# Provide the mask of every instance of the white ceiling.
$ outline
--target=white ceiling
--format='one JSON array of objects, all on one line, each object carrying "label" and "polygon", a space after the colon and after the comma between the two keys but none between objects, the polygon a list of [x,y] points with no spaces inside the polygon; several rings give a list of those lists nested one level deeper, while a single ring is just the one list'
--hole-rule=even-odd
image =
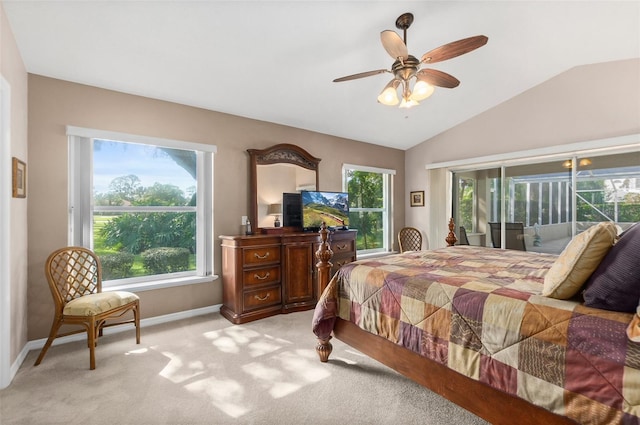
[{"label": "white ceiling", "polygon": [[[31,73],[272,122],[399,149],[410,148],[562,72],[579,65],[640,57],[640,1],[300,1],[142,1],[138,0],[30,1],[2,0],[3,5],[27,69]],[[430,66],[458,77],[462,84],[454,89],[440,88],[419,106],[409,110],[377,104],[376,97],[391,78],[391,73],[335,84],[333,78],[391,66],[393,61],[381,46],[379,32],[386,29],[396,30],[395,19],[404,12],[413,12],[415,19],[408,32],[409,53],[417,57],[442,44],[484,33],[489,39],[487,45],[471,53]]]}]

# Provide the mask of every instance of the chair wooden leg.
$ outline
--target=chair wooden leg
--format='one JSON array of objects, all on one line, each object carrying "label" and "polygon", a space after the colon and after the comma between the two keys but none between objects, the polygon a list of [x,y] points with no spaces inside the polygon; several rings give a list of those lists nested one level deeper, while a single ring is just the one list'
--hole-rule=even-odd
[{"label": "chair wooden leg", "polygon": [[90,370],[95,370],[95,356],[96,334],[96,324],[95,319],[96,318],[92,317],[87,330],[88,334],[88,342],[90,353]]},{"label": "chair wooden leg", "polygon": [[33,366],[39,365],[43,359],[46,353],[50,347],[57,336],[57,333],[61,325],[61,321],[56,318],[53,323],[50,332],[50,334],[37,359]]},{"label": "chair wooden leg", "polygon": [[137,302],[135,307],[133,311],[136,331],[136,344],[140,344],[140,311],[139,302]]}]

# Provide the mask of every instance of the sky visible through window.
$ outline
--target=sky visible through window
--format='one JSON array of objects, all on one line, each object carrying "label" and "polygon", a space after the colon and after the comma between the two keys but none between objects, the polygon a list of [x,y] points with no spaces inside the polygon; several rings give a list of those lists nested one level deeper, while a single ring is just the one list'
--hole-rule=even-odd
[{"label": "sky visible through window", "polygon": [[154,146],[130,143],[94,140],[94,167],[94,193],[108,193],[110,183],[116,178],[133,174],[139,178],[143,187],[153,186],[157,182],[163,184],[169,184],[177,186],[186,193],[188,189],[196,186],[196,181],[185,169],[180,166],[167,154]]}]

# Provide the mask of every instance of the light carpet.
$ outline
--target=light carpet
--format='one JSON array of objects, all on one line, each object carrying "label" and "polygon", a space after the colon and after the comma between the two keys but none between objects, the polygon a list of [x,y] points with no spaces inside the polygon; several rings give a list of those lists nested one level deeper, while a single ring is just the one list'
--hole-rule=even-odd
[{"label": "light carpet", "polygon": [[335,339],[329,363],[320,363],[314,348],[316,341],[311,329],[312,311],[277,316],[241,325],[232,325],[218,313],[142,328],[141,345],[136,345],[133,329],[102,337],[96,350],[96,370],[89,371],[89,354],[84,341],[52,346],[40,366],[33,367],[37,352],[30,352],[11,385],[0,393],[0,424],[126,424],[360,424],[439,424],[480,425],[486,422]]}]

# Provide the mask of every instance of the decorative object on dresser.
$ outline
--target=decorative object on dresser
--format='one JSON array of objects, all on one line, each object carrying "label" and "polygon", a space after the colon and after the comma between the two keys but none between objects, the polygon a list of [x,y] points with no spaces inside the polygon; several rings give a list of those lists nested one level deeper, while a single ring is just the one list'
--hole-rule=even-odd
[{"label": "decorative object on dresser", "polygon": [[[324,286],[319,284],[316,269],[316,252],[320,248],[321,238],[318,233],[298,233],[264,234],[249,236],[220,236],[222,248],[223,305],[220,313],[230,321],[237,324],[259,319],[278,314],[313,309]],[[333,253],[333,262],[330,267],[329,278],[343,265],[356,260],[356,230],[332,231],[328,236],[329,246]]]},{"label": "decorative object on dresser", "polygon": [[282,204],[276,203],[278,204],[270,204],[268,209],[267,214],[275,217],[274,220],[274,227],[280,227],[281,223],[280,220],[280,216],[282,213]]}]

